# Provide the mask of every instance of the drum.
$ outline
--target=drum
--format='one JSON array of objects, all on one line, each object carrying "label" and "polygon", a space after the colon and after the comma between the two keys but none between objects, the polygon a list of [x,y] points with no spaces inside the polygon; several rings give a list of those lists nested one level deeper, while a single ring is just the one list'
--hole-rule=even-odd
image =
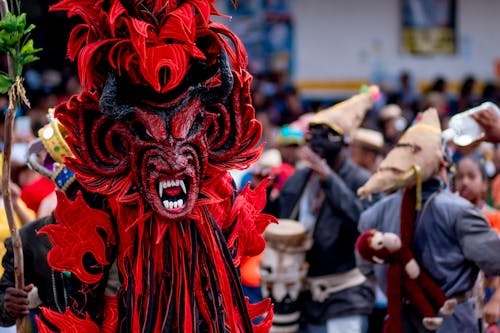
[{"label": "drum", "polygon": [[279,219],[279,223],[269,225],[266,229],[263,235],[266,242],[266,247],[264,251],[260,265],[260,270],[262,285],[262,292],[264,297],[270,297],[274,305],[274,314],[272,327],[270,332],[275,333],[293,333],[298,331],[299,327],[299,323],[300,313],[297,301],[307,273],[308,266],[305,260],[306,251],[309,249],[312,243],[304,226],[297,221],[285,219]]}]

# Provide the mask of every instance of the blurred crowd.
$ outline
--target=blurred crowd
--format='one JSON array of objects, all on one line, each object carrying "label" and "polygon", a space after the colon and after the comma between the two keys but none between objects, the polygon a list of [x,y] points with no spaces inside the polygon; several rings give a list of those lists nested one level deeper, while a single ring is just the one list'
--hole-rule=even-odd
[{"label": "blurred crowd", "polygon": [[[426,88],[419,91],[409,73],[402,72],[397,85],[393,88],[381,86],[381,97],[367,113],[360,127],[344,141],[347,159],[370,173],[374,173],[383,159],[396,145],[404,132],[414,123],[419,113],[431,108],[436,108],[442,130],[446,129],[451,117],[487,101],[498,104],[500,100],[500,89],[497,83],[481,83],[472,76],[466,77],[457,89],[450,89],[445,78],[439,77]],[[311,145],[310,123],[315,114],[342,99],[314,101],[301,98],[299,91],[281,75],[255,77],[253,92],[256,116],[263,124],[263,140],[266,144],[266,150],[260,160],[246,172],[233,172],[240,188],[248,184],[254,187],[269,176],[268,191],[268,201],[265,211],[278,217],[287,216],[289,212],[283,212],[283,196],[279,193],[287,181],[297,188],[303,188],[295,175],[305,168],[313,168],[310,160],[304,159],[303,147]],[[464,147],[449,143],[445,148],[448,165],[449,191],[466,199],[479,209],[494,230],[500,233],[498,222],[500,203],[500,145],[483,141]],[[500,305],[496,300],[489,302],[500,282],[499,277],[480,273],[473,292],[474,306],[476,310],[479,330],[488,329],[492,332],[499,317]],[[268,283],[260,281],[258,271],[259,259],[252,258],[242,264],[242,276],[246,292],[250,299],[257,300],[261,297],[261,287]],[[387,311],[387,300],[383,291],[374,283],[375,305],[369,316],[367,332],[382,332]],[[316,332],[314,326],[309,325],[305,332]],[[346,195],[340,191],[336,195]],[[296,216],[302,222],[302,216]],[[316,198],[320,203],[323,198]],[[337,332],[333,329],[326,332]]]},{"label": "blurred crowd", "polygon": [[[433,79],[427,84],[417,84],[416,80],[408,71],[402,71],[395,83],[379,84],[382,93],[382,97],[375,107],[367,113],[363,126],[381,132],[384,136],[385,142],[389,146],[397,140],[397,133],[404,131],[418,113],[430,107],[437,108],[442,124],[442,128],[446,128],[450,117],[464,111],[485,101],[496,103],[500,102],[500,86],[496,81],[484,82],[477,79],[471,74],[458,83],[449,83],[445,77],[439,76]],[[341,96],[320,98],[302,97],[300,92],[284,73],[257,74],[254,78],[252,90],[253,104],[256,110],[257,118],[264,124],[264,134],[263,141],[267,142],[268,147],[273,145],[281,126],[287,125],[299,119],[301,115],[315,112],[342,100],[350,96]]]}]

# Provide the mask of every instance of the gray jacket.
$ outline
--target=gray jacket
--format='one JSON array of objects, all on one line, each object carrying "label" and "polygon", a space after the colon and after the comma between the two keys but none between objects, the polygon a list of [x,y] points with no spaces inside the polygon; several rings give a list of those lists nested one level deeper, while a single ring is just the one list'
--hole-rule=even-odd
[{"label": "gray jacket", "polygon": [[[422,208],[416,216],[414,239],[412,250],[415,258],[419,263],[439,285],[449,297],[471,290],[476,280],[479,269],[494,275],[500,275],[500,239],[496,232],[492,230],[480,210],[464,199],[445,190],[438,190],[433,179],[430,183],[424,184]],[[398,192],[383,199],[364,212],[361,216],[359,224],[360,231],[372,229],[399,234],[400,228],[400,211],[402,192]],[[459,318],[455,315],[447,319],[438,332],[474,332],[478,329],[474,319],[474,312],[470,311],[471,320],[465,321],[474,323],[476,327],[463,326],[465,318]],[[386,268],[382,265],[375,265],[372,270],[384,291],[386,288]],[[366,275],[370,273],[369,266],[360,262],[360,266]],[[439,191],[425,208],[427,200],[435,190]],[[470,304],[462,304],[455,313],[464,313],[463,307]],[[457,320],[457,325],[452,324],[453,320]]]}]

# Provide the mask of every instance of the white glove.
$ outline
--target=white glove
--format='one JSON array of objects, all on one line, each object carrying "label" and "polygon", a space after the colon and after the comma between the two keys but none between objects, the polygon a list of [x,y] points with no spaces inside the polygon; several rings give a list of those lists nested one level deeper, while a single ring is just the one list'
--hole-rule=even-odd
[{"label": "white glove", "polygon": [[35,285],[32,290],[28,293],[28,300],[29,304],[28,305],[29,309],[34,309],[41,305],[42,303],[38,293],[38,289]]}]

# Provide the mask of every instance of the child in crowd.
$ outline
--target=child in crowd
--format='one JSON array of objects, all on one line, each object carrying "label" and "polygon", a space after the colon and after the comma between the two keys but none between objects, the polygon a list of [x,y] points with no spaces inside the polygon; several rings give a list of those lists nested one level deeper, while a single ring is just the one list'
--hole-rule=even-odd
[{"label": "child in crowd", "polygon": [[[454,178],[454,186],[456,191],[462,196],[481,209],[489,223],[494,228],[500,233],[500,212],[485,203],[486,195],[488,187],[488,178],[484,167],[480,160],[473,157],[468,156],[461,159],[457,165],[457,172]],[[494,332],[500,331],[497,325],[500,318],[500,288],[496,288],[500,285],[500,278],[496,276],[490,276],[486,275],[484,283],[484,304],[483,312],[485,321],[488,326],[488,332]],[[492,330],[496,328],[496,331]]]}]

